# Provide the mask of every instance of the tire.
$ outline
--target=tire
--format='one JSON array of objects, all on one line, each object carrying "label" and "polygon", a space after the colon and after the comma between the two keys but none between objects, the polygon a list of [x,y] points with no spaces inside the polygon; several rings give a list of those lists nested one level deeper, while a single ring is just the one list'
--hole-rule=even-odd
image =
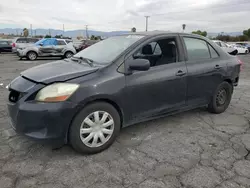
[{"label": "tire", "polygon": [[27,53],[27,59],[31,60],[32,61],[36,60],[38,55],[37,54],[36,52],[32,51],[31,51]]},{"label": "tire", "polygon": [[64,54],[64,58],[69,58],[73,56],[74,54],[72,52],[68,51]]},{"label": "tire", "polygon": [[[121,123],[119,114],[115,108],[111,105],[105,102],[96,102],[88,105],[77,114],[73,121],[69,130],[69,141],[72,147],[77,151],[81,153],[90,154],[98,153],[108,148],[115,140],[120,131]],[[92,124],[93,122],[95,123],[96,115],[101,121],[104,114],[106,112],[106,120],[103,124],[100,122],[96,124]],[[112,123],[112,119],[114,125],[106,126]],[[86,131],[80,133],[80,129]],[[95,142],[94,144],[94,138],[97,137]],[[105,137],[101,138],[100,134]],[[92,123],[89,123],[89,119]],[[108,129],[108,134],[106,134]],[[106,140],[104,143],[104,138]],[[96,113],[99,112],[99,115]],[[105,130],[105,132],[101,132]],[[109,133],[112,132],[112,134]]]},{"label": "tire", "polygon": [[[208,111],[212,113],[218,114],[224,112],[228,107],[230,103],[233,91],[233,85],[227,82],[222,82],[217,88],[214,93],[210,102],[208,106]],[[223,97],[224,95],[225,97],[225,98]]]}]

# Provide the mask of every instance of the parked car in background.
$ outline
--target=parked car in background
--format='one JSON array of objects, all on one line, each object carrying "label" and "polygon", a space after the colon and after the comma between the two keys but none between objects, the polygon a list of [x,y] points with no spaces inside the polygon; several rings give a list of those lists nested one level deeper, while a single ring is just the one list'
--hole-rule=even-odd
[{"label": "parked car in background", "polygon": [[78,47],[77,49],[76,47],[77,52],[78,52],[96,43],[100,41],[96,40],[83,40],[79,46]]},{"label": "parked car in background", "polygon": [[26,70],[9,84],[8,113],[13,127],[18,133],[41,140],[51,140],[61,144],[70,143],[75,150],[84,153],[95,153],[103,151],[112,144],[122,128],[136,123],[161,117],[171,114],[200,107],[205,105],[210,112],[218,114],[224,112],[229,106],[234,89],[238,84],[242,62],[235,56],[231,56],[207,38],[196,35],[181,33],[147,32],[139,33],[139,32],[109,38],[89,47],[70,58],[42,65]]},{"label": "parked car in background", "polygon": [[24,58],[24,57],[30,60],[36,60],[38,56],[39,57],[56,57],[69,58],[76,53],[76,51],[73,45],[73,43],[68,40],[64,39],[48,38],[44,38],[34,44],[35,45],[29,46],[21,50],[17,50],[17,54],[20,58]]},{"label": "parked car in background", "polygon": [[35,43],[41,39],[35,38],[23,37],[19,37],[15,39],[14,38],[12,45],[12,52],[15,53],[17,52],[17,49],[22,49],[26,48],[26,47],[31,45]]},{"label": "parked car in background", "polygon": [[239,55],[240,54],[245,54],[249,53],[249,51],[247,47],[239,44],[232,44],[231,46],[236,49],[237,49]]},{"label": "parked car in background", "polygon": [[234,44],[239,45],[241,45],[247,48],[250,53],[250,43],[248,42],[237,42]]},{"label": "parked car in background", "polygon": [[3,52],[12,52],[12,44],[10,43],[13,43],[9,40],[4,40],[0,39],[0,53]]},{"label": "parked car in background", "polygon": [[238,53],[237,49],[236,49],[233,47],[228,45],[222,41],[218,40],[213,40],[213,42],[214,42],[226,52],[232,55],[236,55]]}]

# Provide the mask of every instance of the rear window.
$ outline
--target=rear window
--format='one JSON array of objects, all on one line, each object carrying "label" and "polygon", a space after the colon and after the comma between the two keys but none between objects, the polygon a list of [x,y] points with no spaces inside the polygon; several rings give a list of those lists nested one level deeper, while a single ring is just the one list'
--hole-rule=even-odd
[{"label": "rear window", "polygon": [[8,41],[0,41],[0,44],[3,44],[8,45],[9,44]]},{"label": "rear window", "polygon": [[27,43],[27,39],[25,38],[18,38],[16,41],[16,43]]},{"label": "rear window", "polygon": [[195,38],[192,38],[184,37],[184,40],[186,47],[188,55],[188,59],[191,60],[205,59],[209,59],[210,57],[209,49],[208,48],[207,43],[203,40]]}]

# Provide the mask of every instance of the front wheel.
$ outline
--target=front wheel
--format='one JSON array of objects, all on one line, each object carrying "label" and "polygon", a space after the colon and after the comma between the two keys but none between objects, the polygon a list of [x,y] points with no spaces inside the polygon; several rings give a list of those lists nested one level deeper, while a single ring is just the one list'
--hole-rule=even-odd
[{"label": "front wheel", "polygon": [[69,51],[65,53],[64,57],[67,58],[71,58],[73,55],[73,53]]},{"label": "front wheel", "polygon": [[108,148],[112,144],[119,133],[121,125],[119,113],[117,111],[113,106],[107,103],[103,102],[97,102],[91,104],[87,106],[81,111],[77,115],[73,121],[70,128],[69,137],[70,142],[73,148],[77,151],[83,153],[92,154],[100,152]]},{"label": "front wheel", "polygon": [[227,82],[222,82],[217,88],[214,93],[208,106],[208,111],[214,113],[218,114],[224,112],[228,107],[230,103],[233,91],[233,86]]}]

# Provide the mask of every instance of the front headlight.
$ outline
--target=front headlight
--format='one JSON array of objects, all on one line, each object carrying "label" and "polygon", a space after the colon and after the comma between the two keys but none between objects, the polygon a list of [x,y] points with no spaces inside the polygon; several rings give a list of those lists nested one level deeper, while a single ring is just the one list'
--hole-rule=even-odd
[{"label": "front headlight", "polygon": [[67,100],[78,88],[79,86],[78,84],[64,83],[56,83],[45,87],[38,92],[35,98],[36,101],[47,102],[58,102]]}]

